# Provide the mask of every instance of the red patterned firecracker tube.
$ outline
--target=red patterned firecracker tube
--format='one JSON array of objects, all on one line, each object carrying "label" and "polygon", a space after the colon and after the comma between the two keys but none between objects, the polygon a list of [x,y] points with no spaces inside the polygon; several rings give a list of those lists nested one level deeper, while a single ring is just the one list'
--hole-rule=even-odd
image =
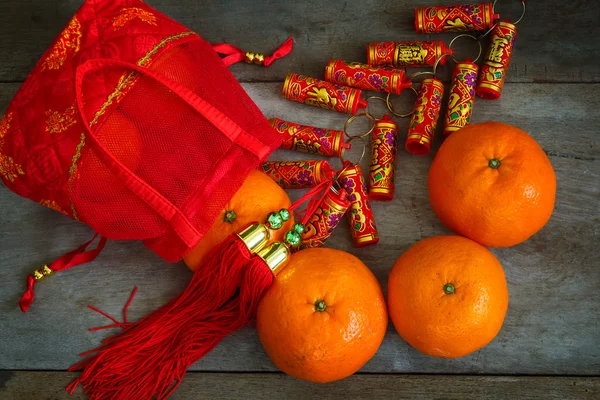
[{"label": "red patterned firecracker tube", "polygon": [[495,20],[499,20],[499,15],[494,13],[492,3],[482,3],[480,4],[467,4],[427,7],[428,8],[415,8],[415,28],[417,33],[434,33],[449,32],[480,31],[488,29],[492,27]]},{"label": "red patterned firecracker tube", "polygon": [[489,46],[481,67],[479,78],[477,85],[476,94],[482,98],[495,100],[500,98],[511,58],[515,40],[517,35],[517,30],[515,25],[508,22],[499,22],[494,28],[491,33]]},{"label": "red patterned firecracker tube", "polygon": [[295,101],[322,108],[349,114],[355,114],[359,109],[363,109],[367,107],[367,102],[361,97],[362,91],[358,89],[336,84],[290,72],[287,75],[282,88],[282,94],[284,98]]},{"label": "red patterned firecracker tube", "polygon": [[316,127],[294,123],[277,118],[271,118],[269,121],[272,127],[284,136],[283,140],[280,147],[286,149],[332,157],[339,157],[343,156],[345,150],[351,148],[350,144],[343,141],[344,135],[344,131]]},{"label": "red patterned firecracker tube", "polygon": [[330,82],[367,90],[386,92],[396,94],[400,94],[402,89],[411,85],[410,81],[405,81],[405,71],[388,66],[377,67],[355,62],[348,63],[344,61],[331,59],[325,69],[325,80]]},{"label": "red patterned firecracker tube", "polygon": [[362,168],[358,165],[353,165],[346,161],[338,180],[341,188],[347,192],[347,197],[350,203],[350,207],[347,214],[350,226],[353,243],[354,247],[362,247],[375,244],[379,241],[379,238],[369,198]]},{"label": "red patterned firecracker tube", "polygon": [[[410,67],[433,66],[440,57],[445,54],[453,54],[452,48],[450,50],[442,40],[433,40],[431,41],[390,42],[376,42],[367,44],[367,54],[368,64],[372,66],[392,65],[395,67]],[[442,58],[438,64],[445,65],[445,58]]]},{"label": "red patterned firecracker tube", "polygon": [[456,64],[453,75],[445,118],[443,135],[446,136],[456,131],[469,124],[470,125],[475,94],[475,88],[477,80],[477,74],[480,67],[476,64],[467,59],[467,61]]},{"label": "red patterned firecracker tube", "polygon": [[302,243],[298,249],[303,249],[317,247],[322,247],[333,231],[337,226],[348,209],[350,205],[345,191],[338,192],[335,188],[331,187],[313,214],[308,220],[305,226],[305,231],[302,237]]},{"label": "red patterned firecracker tube", "polygon": [[328,179],[332,179],[336,173],[326,160],[307,160],[305,161],[276,161],[263,163],[261,169],[266,174],[284,189],[301,189],[312,188]]},{"label": "red patterned firecracker tube", "polygon": [[393,199],[395,188],[396,161],[398,146],[398,126],[387,114],[382,119],[375,122],[374,128],[371,134],[372,153],[371,162],[369,173],[369,197],[373,200],[381,200],[385,201]]},{"label": "red patterned firecracker tube", "polygon": [[425,155],[429,153],[431,145],[437,125],[440,112],[442,99],[444,94],[444,86],[442,82],[436,78],[428,78],[423,80],[416,101],[413,115],[411,120],[409,126],[405,147],[408,152],[417,155]]}]

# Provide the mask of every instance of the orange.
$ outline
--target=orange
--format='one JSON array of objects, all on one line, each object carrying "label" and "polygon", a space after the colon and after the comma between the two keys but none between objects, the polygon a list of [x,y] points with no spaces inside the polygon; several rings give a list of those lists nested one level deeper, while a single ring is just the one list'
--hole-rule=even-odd
[{"label": "orange", "polygon": [[[253,170],[219,215],[211,227],[197,245],[184,257],[184,261],[190,269],[195,270],[210,250],[221,242],[229,235],[236,232],[254,222],[265,222],[269,213],[290,207],[291,202],[286,192],[265,174],[257,170]],[[293,215],[281,228],[272,232],[271,241],[282,241],[284,234],[293,227]]]},{"label": "orange", "polygon": [[458,236],[438,236],[425,239],[415,244],[397,260],[390,274],[388,284],[388,309],[394,326],[403,339],[422,353],[437,357],[452,358],[462,357],[479,349],[491,342],[501,329],[508,305],[508,291],[505,277],[501,264],[489,250],[469,239]]},{"label": "orange", "polygon": [[366,266],[355,256],[338,250],[322,248],[314,248],[300,251],[292,255],[290,262],[277,277],[274,283],[264,295],[259,304],[257,315],[257,328],[260,339],[268,355],[275,365],[284,372],[294,377],[314,382],[329,382],[347,377],[361,368],[378,350],[386,331],[388,318],[382,291],[376,278]]},{"label": "orange", "polygon": [[[139,132],[133,122],[122,112],[115,110],[108,115],[98,134],[99,140],[108,152],[130,170],[135,173],[142,161],[142,144]],[[77,183],[81,197],[92,202],[106,204],[110,202],[114,207],[115,198],[131,195],[128,190],[105,165],[103,161],[98,157],[95,151],[86,154],[79,164],[77,169],[79,178]]]},{"label": "orange", "polygon": [[470,238],[487,247],[507,247],[523,242],[542,228],[550,218],[554,207],[556,192],[556,177],[550,161],[543,150],[535,140],[521,129],[503,123],[488,122],[468,126],[450,135],[441,146],[430,168],[428,181],[430,201],[433,210],[444,224],[456,233]]}]

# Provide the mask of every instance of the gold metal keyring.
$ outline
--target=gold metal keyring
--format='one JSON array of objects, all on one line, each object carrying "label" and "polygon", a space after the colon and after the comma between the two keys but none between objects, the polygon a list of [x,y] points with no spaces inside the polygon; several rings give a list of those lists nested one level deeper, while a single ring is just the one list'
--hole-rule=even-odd
[{"label": "gold metal keyring", "polygon": [[[409,112],[410,113],[403,114],[397,113],[394,108],[392,102],[391,104],[390,97],[391,93],[388,93],[388,94],[385,100],[389,111],[395,116],[400,117],[402,118],[411,116],[414,112],[414,110]],[[412,86],[410,86],[410,89],[416,94],[414,95],[418,95],[418,93],[416,89]]]},{"label": "gold metal keyring", "polygon": [[[513,23],[511,24],[516,25],[523,19],[523,18],[526,12],[526,8],[525,1],[523,0],[521,0],[522,8],[522,12],[519,18]],[[493,2],[492,9],[492,14],[496,13],[495,12],[495,7],[498,0],[494,0]],[[488,34],[489,32],[484,35],[484,36]]]},{"label": "gold metal keyring", "polygon": [[[367,102],[372,99],[378,100],[383,102],[385,103],[386,102],[386,98],[378,96],[371,96],[367,98]],[[380,118],[373,116],[369,111],[367,106],[367,110],[366,112],[367,116],[371,118],[374,121],[378,120],[383,118],[383,116]],[[371,133],[372,131],[373,129],[371,129]],[[370,104],[368,103],[367,103],[368,105]],[[374,128],[374,124],[373,127]]]},{"label": "gold metal keyring", "polygon": [[[366,149],[367,145],[364,136],[352,136],[354,137],[350,137],[347,143],[350,143],[355,140],[359,140],[361,141],[363,146],[361,155],[357,162],[356,163],[352,163],[352,165],[356,165],[360,164],[366,153]],[[346,161],[350,161],[345,159],[343,155],[339,157],[342,163],[343,166],[345,162]]]},{"label": "gold metal keyring", "polygon": [[[469,34],[460,34],[456,36],[449,42],[448,48],[452,50],[452,46],[455,41],[459,38],[463,37],[467,37],[472,39],[477,43],[479,47],[479,51],[477,57],[471,62],[476,63],[481,56],[482,54],[482,46],[480,40],[474,36]],[[450,55],[453,61],[458,64],[459,62],[455,57],[453,52],[451,55]]]},{"label": "gold metal keyring", "polygon": [[370,134],[374,129],[375,124],[374,123],[368,131],[362,134],[358,135],[350,135],[347,131],[348,127],[352,122],[358,118],[363,117],[365,117],[370,120],[374,122],[375,120],[372,115],[371,116],[368,112],[364,112],[352,116],[345,122],[343,130],[345,135],[349,139],[347,143],[348,143],[354,138],[361,138],[366,136]]},{"label": "gold metal keyring", "polygon": [[414,81],[414,77],[426,75],[436,77],[437,69],[439,65],[439,64],[444,57],[450,56],[450,53],[444,53],[437,58],[433,66],[433,70],[431,71],[419,71],[412,74],[407,78],[411,81]]}]

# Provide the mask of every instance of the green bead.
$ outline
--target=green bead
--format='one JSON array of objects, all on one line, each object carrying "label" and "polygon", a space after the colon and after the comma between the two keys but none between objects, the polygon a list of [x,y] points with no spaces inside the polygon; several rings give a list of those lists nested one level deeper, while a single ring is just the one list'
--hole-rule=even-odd
[{"label": "green bead", "polygon": [[279,212],[279,214],[284,222],[287,222],[290,218],[291,217],[290,212],[286,209],[281,209]]},{"label": "green bead", "polygon": [[270,226],[270,228],[275,230],[280,229],[283,225],[283,220],[279,213],[278,213],[273,212],[268,215],[267,220]]},{"label": "green bead", "polygon": [[296,232],[301,235],[302,234],[304,233],[305,229],[304,225],[300,223],[296,223],[295,225],[294,223],[293,230]]},{"label": "green bead", "polygon": [[299,233],[293,230],[291,230],[287,232],[285,236],[285,240],[289,245],[294,246],[295,246],[301,243],[302,239]]}]

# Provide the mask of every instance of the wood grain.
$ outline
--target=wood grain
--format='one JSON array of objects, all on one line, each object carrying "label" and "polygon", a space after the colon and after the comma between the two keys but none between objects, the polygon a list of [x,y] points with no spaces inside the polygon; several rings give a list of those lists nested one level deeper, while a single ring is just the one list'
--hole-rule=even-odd
[{"label": "wood grain", "polygon": [[[268,68],[234,66],[233,71],[241,81],[279,81],[289,70],[321,78],[325,63],[331,58],[340,58],[352,61],[365,61],[365,46],[367,42],[376,41],[443,39],[448,43],[455,34],[421,35],[414,32],[413,8],[444,4],[454,4],[457,0],[366,0],[356,1],[336,0],[324,1],[314,0],[302,1],[272,0],[249,2],[242,0],[229,0],[199,3],[194,0],[148,0],[149,4],[195,31],[212,43],[228,42],[244,49],[269,53],[291,34],[296,40],[294,53]],[[600,55],[595,38],[600,37],[600,26],[597,22],[600,9],[600,2],[548,0],[527,3],[528,10],[525,19],[518,26],[519,33],[508,77],[508,82],[600,82]],[[5,0],[0,2],[0,48],[4,56],[0,60],[0,82],[23,81],[36,62],[81,4],[82,0]],[[499,2],[497,11],[507,18],[515,20],[521,12],[520,2]],[[478,47],[466,40],[456,45],[461,55],[475,57]],[[441,73],[449,76],[450,68]]]},{"label": "wood grain", "polygon": [[[355,375],[345,380],[323,385],[301,381],[279,373],[259,374],[235,373],[188,373],[184,381],[171,398],[175,400],[210,399],[253,399],[258,400],[285,399],[289,400],[320,399],[363,399],[368,392],[368,398],[387,399],[433,399],[463,400],[484,398],[495,399],[519,399],[576,400],[597,399],[600,394],[600,378],[564,377],[460,376],[416,375]],[[0,396],[5,400],[49,400],[69,398],[75,400],[86,399],[80,387],[71,398],[63,390],[74,378],[77,374],[62,372],[0,371]]]},{"label": "wood grain", "polygon": [[[420,354],[401,339],[390,324],[387,335],[378,353],[364,368],[362,372],[575,375],[600,375],[600,267],[597,255],[600,194],[599,123],[597,85],[581,84],[508,84],[500,102],[476,100],[474,122],[493,120],[510,122],[531,133],[550,156],[558,178],[558,196],[555,211],[548,225],[528,241],[513,248],[494,250],[505,269],[509,285],[510,303],[505,323],[498,337],[487,347],[467,357],[456,360],[437,359]],[[18,310],[17,301],[23,290],[25,277],[31,270],[79,245],[91,237],[91,230],[59,214],[15,195],[2,187],[0,191],[0,263],[3,272],[0,282],[0,369],[66,369],[78,360],[77,354],[96,346],[108,332],[87,332],[87,328],[111,323],[85,307],[92,304],[120,318],[122,308],[132,288],[137,284],[140,290],[128,313],[135,320],[153,310],[181,291],[189,280],[191,273],[181,264],[167,264],[138,243],[112,241],[95,262],[56,275],[36,287],[36,301],[27,315]],[[400,254],[423,237],[449,233],[430,210],[426,186],[427,172],[434,154],[424,157],[412,156],[402,151],[398,161],[397,199],[389,203],[375,202],[374,209],[381,237],[379,245],[362,249],[352,249],[346,221],[336,230],[328,245],[356,254],[370,267],[385,289],[390,268]],[[253,330],[248,328],[231,336],[191,369],[206,371],[276,371],[264,352]],[[243,86],[267,116],[277,116],[304,123],[340,128],[347,116],[287,101],[279,97],[280,83],[248,83]],[[0,84],[0,106],[5,107],[18,85]],[[307,158],[301,152],[277,151],[271,159],[294,159]],[[411,99],[409,95],[398,98],[398,108],[410,108]],[[402,120],[402,132],[406,132],[408,121]],[[355,157],[358,150],[352,150],[350,157]]]}]

